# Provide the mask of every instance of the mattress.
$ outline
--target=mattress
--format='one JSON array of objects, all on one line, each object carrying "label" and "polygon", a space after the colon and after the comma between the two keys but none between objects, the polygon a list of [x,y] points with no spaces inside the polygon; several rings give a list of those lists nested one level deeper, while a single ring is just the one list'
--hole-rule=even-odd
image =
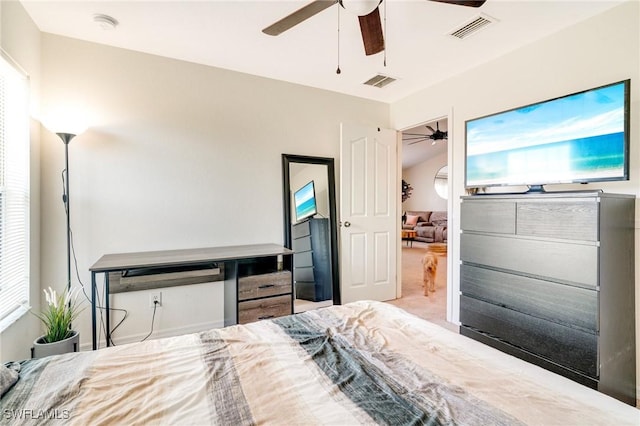
[{"label": "mattress", "polygon": [[1,424],[128,424],[314,425],[408,424],[515,425],[519,424],[596,425],[640,425],[640,411],[605,395],[414,316],[390,304],[366,301],[320,309],[290,316],[204,332],[22,362],[20,379],[0,400]]}]

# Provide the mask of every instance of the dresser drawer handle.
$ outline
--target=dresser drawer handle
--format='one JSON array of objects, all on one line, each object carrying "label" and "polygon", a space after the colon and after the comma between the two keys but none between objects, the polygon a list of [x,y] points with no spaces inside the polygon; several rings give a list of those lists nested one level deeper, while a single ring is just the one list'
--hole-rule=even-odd
[{"label": "dresser drawer handle", "polygon": [[273,318],[276,316],[274,315],[264,315],[266,316],[261,316],[257,318],[260,320]]},{"label": "dresser drawer handle", "polygon": [[261,285],[257,288],[262,289],[263,289],[275,287],[275,284],[263,284],[265,285]]}]

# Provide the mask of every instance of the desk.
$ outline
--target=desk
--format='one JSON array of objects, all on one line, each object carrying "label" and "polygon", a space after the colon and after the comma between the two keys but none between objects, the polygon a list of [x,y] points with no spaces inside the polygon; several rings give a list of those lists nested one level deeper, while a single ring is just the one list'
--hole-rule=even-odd
[{"label": "desk", "polygon": [[[93,350],[97,349],[97,321],[96,310],[100,308],[96,304],[97,289],[96,278],[97,274],[104,273],[104,286],[105,334],[106,344],[110,347],[110,309],[109,304],[110,280],[119,280],[112,293],[183,285],[210,281],[211,277],[218,276],[224,280],[224,326],[237,324],[240,313],[244,313],[243,318],[266,318],[267,316],[245,315],[251,310],[261,309],[260,300],[277,300],[287,302],[289,306],[285,313],[279,308],[267,317],[293,313],[292,281],[293,251],[275,244],[251,245],[112,254],[104,255],[90,267],[92,285],[91,292],[92,314],[92,338]],[[243,286],[243,296],[239,296],[239,286]],[[259,279],[248,280],[251,276]],[[277,284],[270,283],[273,278]],[[268,305],[273,308],[273,303]]]}]

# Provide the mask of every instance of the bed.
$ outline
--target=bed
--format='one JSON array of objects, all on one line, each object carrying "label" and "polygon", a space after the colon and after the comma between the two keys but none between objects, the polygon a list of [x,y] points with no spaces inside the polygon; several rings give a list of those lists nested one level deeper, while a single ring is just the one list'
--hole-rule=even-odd
[{"label": "bed", "polygon": [[281,318],[198,333],[22,362],[19,381],[1,398],[0,424],[40,424],[49,418],[54,423],[77,425],[120,424],[212,424],[239,425],[262,424],[285,425],[420,424],[515,425],[520,424],[597,425],[640,424],[640,411],[605,395],[414,316],[392,305],[368,301],[336,306]]}]

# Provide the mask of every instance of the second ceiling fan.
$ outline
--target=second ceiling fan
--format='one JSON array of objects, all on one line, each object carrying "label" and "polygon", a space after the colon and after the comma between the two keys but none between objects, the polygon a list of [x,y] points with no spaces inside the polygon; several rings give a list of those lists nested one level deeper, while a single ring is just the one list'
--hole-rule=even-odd
[{"label": "second ceiling fan", "polygon": [[424,141],[431,140],[433,145],[435,145],[436,141],[445,140],[445,142],[448,138],[448,131],[441,131],[439,128],[439,124],[440,123],[436,122],[436,129],[428,125],[424,126],[431,132],[430,134],[412,133],[403,133],[403,142],[409,142],[408,145],[412,145]]},{"label": "second ceiling fan", "polygon": [[[385,49],[384,37],[380,15],[379,6],[383,0],[315,0],[283,18],[271,25],[263,29],[262,32],[269,35],[276,36],[299,24],[326,9],[336,4],[347,10],[353,10],[358,16],[360,27],[366,55],[372,55],[381,52]],[[482,6],[486,0],[428,0],[432,1],[476,8]]]}]

